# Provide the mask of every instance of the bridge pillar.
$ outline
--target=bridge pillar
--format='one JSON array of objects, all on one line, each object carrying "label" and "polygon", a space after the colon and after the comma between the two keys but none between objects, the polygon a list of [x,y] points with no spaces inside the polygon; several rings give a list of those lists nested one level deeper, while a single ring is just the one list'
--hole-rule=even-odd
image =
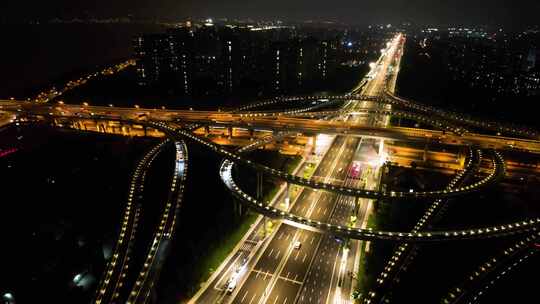
[{"label": "bridge pillar", "polygon": [[[389,173],[389,167],[388,169],[389,164],[390,163],[386,162],[380,167],[379,177],[379,181],[377,189],[377,191],[382,192],[386,192],[390,190],[386,188],[388,185],[386,181],[388,173]],[[382,199],[378,198],[373,200],[373,209],[376,213],[377,211],[381,200]]]},{"label": "bridge pillar", "polygon": [[228,136],[230,140],[233,136],[233,128],[234,127],[230,126],[226,129],[228,130]]},{"label": "bridge pillar", "polygon": [[429,141],[430,140],[426,139],[425,145],[423,153],[423,161],[426,162],[427,160],[428,145]]},{"label": "bridge pillar", "polygon": [[144,137],[147,137],[147,127],[145,126],[143,126],[144,133]]},{"label": "bridge pillar", "polygon": [[204,125],[204,133],[205,137],[208,137],[210,134],[210,128],[207,124],[205,127]]},{"label": "bridge pillar", "polygon": [[317,135],[314,135],[313,138],[313,142],[312,151],[310,152],[315,153],[316,149],[317,141]]},{"label": "bridge pillar", "polygon": [[464,156],[468,154],[462,149],[459,149],[458,152],[456,162],[460,164],[461,167],[464,167],[465,165],[465,159],[467,158]]},{"label": "bridge pillar", "polygon": [[236,215],[240,218],[243,216],[243,205],[238,199],[234,198],[233,199],[233,207]]},{"label": "bridge pillar", "polygon": [[248,133],[249,131],[249,135],[251,141],[252,141],[254,137],[254,129],[249,129]]},{"label": "bridge pillar", "polygon": [[[263,197],[263,175],[261,172],[257,172],[256,190],[256,194],[257,200],[262,201]],[[263,231],[265,239],[267,237],[269,232],[268,229],[268,218],[265,216],[263,216]],[[263,200],[263,204],[267,205],[267,202]]]},{"label": "bridge pillar", "polygon": [[262,200],[263,188],[263,175],[261,172],[257,172],[257,178],[256,191],[256,195],[258,200]]}]

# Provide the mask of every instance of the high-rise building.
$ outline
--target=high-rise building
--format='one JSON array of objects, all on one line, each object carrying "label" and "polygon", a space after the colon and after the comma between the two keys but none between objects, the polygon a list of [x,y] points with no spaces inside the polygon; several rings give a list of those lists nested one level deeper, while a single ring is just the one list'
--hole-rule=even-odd
[{"label": "high-rise building", "polygon": [[300,34],[294,29],[269,26],[265,27],[239,26],[218,26],[208,23],[200,25],[171,29],[164,34],[141,35],[133,40],[137,61],[137,69],[140,85],[149,86],[169,87],[179,94],[190,96],[238,95],[285,94],[319,86],[331,76],[338,65],[338,51],[340,44],[338,39],[322,39]]},{"label": "high-rise building", "polygon": [[151,34],[149,35],[143,35],[135,38],[134,42],[134,46],[137,63],[137,73],[139,77],[139,85],[150,85],[164,80],[169,76],[174,74],[175,62],[176,55],[173,47],[167,35],[165,34]]},{"label": "high-rise building", "polygon": [[174,76],[173,82],[177,87],[179,92],[183,95],[191,95],[193,84],[193,59],[194,55],[193,51],[194,37],[193,31],[188,27],[168,31],[168,35],[169,43],[172,48],[172,60]]}]

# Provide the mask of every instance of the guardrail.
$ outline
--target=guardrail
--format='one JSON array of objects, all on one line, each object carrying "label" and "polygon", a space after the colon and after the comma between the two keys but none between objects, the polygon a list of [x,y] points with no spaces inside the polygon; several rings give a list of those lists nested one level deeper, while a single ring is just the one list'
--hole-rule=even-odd
[{"label": "guardrail", "polygon": [[482,293],[492,286],[508,272],[519,264],[525,262],[528,257],[537,253],[540,251],[538,248],[531,248],[531,244],[540,240],[540,232],[536,232],[517,241],[483,263],[457,286],[450,290],[447,295],[443,298],[442,303],[446,304],[473,303],[477,301]]},{"label": "guardrail", "polygon": [[[383,271],[381,271],[377,277],[374,288],[371,291],[367,292],[367,296],[363,298],[363,304],[378,303],[383,303],[387,294],[387,290],[391,289],[398,280],[398,278],[401,274],[405,270],[403,266],[412,262],[413,253],[416,249],[412,243],[402,243],[394,251],[391,257],[389,258]],[[464,170],[454,176],[447,186],[447,188],[452,188],[459,184],[464,183],[474,172],[478,171],[482,158],[481,150],[469,148],[468,159]],[[442,199],[438,199],[431,204],[414,227],[411,232],[417,233],[423,230],[426,226],[431,224],[438,215],[440,216],[442,210],[445,203]]]},{"label": "guardrail", "polygon": [[164,263],[165,257],[168,252],[176,223],[176,218],[182,202],[184,186],[187,172],[187,149],[183,141],[179,141],[175,143],[176,151],[175,167],[173,176],[167,201],[158,226],[154,233],[153,241],[142,268],[126,301],[126,304],[145,303],[150,296],[152,289]]},{"label": "guardrail", "polygon": [[437,115],[446,119],[457,123],[461,125],[466,125],[485,130],[488,130],[515,135],[522,136],[533,139],[538,139],[540,135],[537,131],[528,127],[504,124],[499,122],[489,121],[473,118],[465,114],[451,111],[447,111],[418,103],[413,101],[404,99],[393,94],[385,90],[385,94],[388,99],[393,101],[397,104],[405,107],[432,114]]},{"label": "guardrail", "polygon": [[162,151],[162,149],[169,140],[167,139],[155,146],[147,152],[137,164],[132,176],[128,197],[122,218],[119,235],[110,261],[108,262],[97,289],[94,304],[106,303],[115,300],[118,294],[118,290],[122,284],[126,272],[129,267],[130,254],[135,237],[138,220],[141,212],[140,199],[142,197],[147,170],[151,165],[156,156]]}]

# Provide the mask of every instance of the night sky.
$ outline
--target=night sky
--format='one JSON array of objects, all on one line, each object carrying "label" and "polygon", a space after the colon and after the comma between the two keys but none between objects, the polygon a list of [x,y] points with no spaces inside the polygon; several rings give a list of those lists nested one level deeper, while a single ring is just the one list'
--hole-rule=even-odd
[{"label": "night sky", "polygon": [[93,0],[89,1],[59,0],[38,1],[34,0],[18,0],[16,1],[1,1],[0,8],[3,18],[33,18],[97,16],[104,17],[132,14],[138,17],[181,18],[192,16],[207,16],[239,18],[298,20],[315,19],[337,20],[352,24],[385,23],[411,21],[420,24],[484,24],[514,26],[539,24],[540,0],[453,0],[331,0],[180,0]]}]

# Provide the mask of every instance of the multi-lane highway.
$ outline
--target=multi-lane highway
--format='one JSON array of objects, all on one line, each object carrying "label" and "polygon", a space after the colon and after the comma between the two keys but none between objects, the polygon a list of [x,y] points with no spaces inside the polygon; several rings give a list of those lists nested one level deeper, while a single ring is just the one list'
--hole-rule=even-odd
[{"label": "multi-lane highway", "polygon": [[[309,231],[305,231],[286,225],[280,225],[262,253],[258,256],[258,260],[252,270],[248,273],[246,281],[234,296],[232,303],[242,303],[248,298],[247,304],[253,299],[260,303],[280,303],[293,302],[305,280],[309,266],[312,262],[321,241],[321,234]],[[354,139],[337,138],[315,172],[315,176],[323,176],[328,182],[345,179],[347,165],[352,157],[358,140]],[[314,190],[304,189],[292,207],[291,212],[304,215],[308,217],[324,221],[328,219],[333,211],[334,198],[332,194]],[[300,248],[295,248],[296,241],[300,244]],[[326,248],[321,248],[323,255]]]},{"label": "multi-lane highway", "polygon": [[[228,289],[225,283],[220,294],[216,295],[221,302],[238,303],[295,303],[316,303],[336,293],[331,286],[343,280],[345,270],[341,267],[340,244],[334,237],[307,230],[303,230],[279,223],[276,229],[255,254],[242,257],[242,263],[234,266],[242,270],[237,273],[224,272],[221,281],[235,287]],[[290,208],[290,212],[324,222],[331,221],[337,224],[347,225],[355,206],[354,198],[308,189],[303,189]],[[358,180],[348,179],[352,161],[359,158],[358,154],[362,152],[362,139],[338,136],[334,140],[315,171],[312,179],[330,183],[341,184],[346,183],[353,187],[360,182]],[[379,120],[375,115],[367,116],[361,115],[350,117],[346,115],[337,119],[374,124]],[[381,91],[378,85],[384,77],[378,77],[376,81],[369,82],[364,90],[371,93]],[[345,107],[354,110],[361,106],[379,108],[379,103],[362,102],[362,104],[347,103]],[[212,298],[207,296],[213,292],[205,292],[191,302],[212,303]],[[366,140],[363,146],[374,146],[374,140]],[[211,289],[216,286],[208,285],[207,289]],[[348,263],[350,267],[354,263]]]},{"label": "multi-lane highway", "polygon": [[[303,230],[287,225],[279,225],[261,252],[255,257],[256,261],[245,274],[245,279],[241,281],[242,285],[232,292],[229,303],[326,303],[327,299],[348,299],[351,289],[351,278],[345,275],[353,268],[356,247],[344,246],[345,240],[307,230]],[[358,186],[359,180],[348,178],[353,160],[357,160],[375,148],[378,143],[372,139],[365,139],[339,136],[334,139],[332,144],[317,168],[312,179],[327,183],[344,184],[351,186]],[[331,222],[337,225],[348,226],[354,210],[361,209],[360,219],[364,218],[368,202],[362,202],[360,207],[355,206],[356,201],[351,197],[308,189],[303,190],[289,211],[293,213],[318,221]],[[356,123],[365,123],[373,125],[382,122],[388,123],[388,119],[375,115],[351,116],[338,117],[339,120],[352,120]],[[380,75],[365,85],[364,91],[372,94],[380,92],[384,79],[384,75]],[[359,103],[347,103],[343,108],[353,111],[359,107],[378,108],[380,104],[366,101]],[[376,179],[371,176],[366,176],[370,183],[369,187],[375,187]],[[373,160],[364,159],[358,170],[364,170],[367,163]],[[340,286],[347,286],[346,291],[342,294]],[[379,158],[376,153],[371,157]],[[348,279],[348,284],[343,283]]]},{"label": "multi-lane highway", "polygon": [[[523,151],[540,152],[540,142],[533,131],[497,124],[484,124],[470,118],[466,122],[452,114],[393,96],[403,45],[403,37],[399,34],[387,47],[366,78],[349,94],[338,96],[285,97],[258,102],[231,112],[207,112],[62,105],[40,105],[10,101],[0,102],[0,110],[15,116],[10,122],[31,124],[44,121],[57,126],[85,129],[85,120],[95,123],[97,132],[107,128],[98,121],[112,121],[143,126],[140,130],[144,136],[150,130],[176,141],[186,139],[205,146],[226,159],[220,171],[223,182],[239,200],[253,210],[274,219],[273,230],[261,236],[259,228],[268,226],[260,219],[193,301],[200,303],[341,303],[348,301],[353,284],[349,271],[357,271],[359,240],[427,241],[431,242],[496,237],[536,231],[540,225],[540,219],[526,219],[503,225],[454,231],[424,231],[423,227],[433,212],[430,208],[414,230],[409,232],[374,231],[362,227],[368,213],[371,198],[433,198],[438,207],[441,198],[461,196],[497,182],[505,173],[504,158],[496,151],[486,151],[490,165],[485,178],[470,184],[460,182],[474,162],[470,156],[465,168],[447,188],[423,192],[388,192],[378,189],[380,167],[386,159],[385,139],[433,141],[458,146],[476,145],[482,148],[519,149]],[[256,163],[242,153],[256,146],[296,132],[333,134],[331,143],[311,178],[305,178],[297,171],[290,174]],[[177,144],[177,157],[170,195],[146,258],[126,299],[130,303],[144,303],[150,295],[162,261],[164,250],[173,233],[176,214],[179,210],[185,172],[186,147]],[[270,205],[250,196],[236,185],[231,173],[234,163],[240,163],[262,174],[301,186],[301,192],[285,205],[280,203],[288,197],[288,187],[283,186],[281,192]],[[196,127],[226,126],[231,137],[235,128],[246,130],[261,129],[272,131],[272,136],[260,140],[237,151],[231,151],[195,134]],[[129,258],[123,238],[134,230],[136,211],[129,209],[124,219],[117,256],[108,269],[98,291],[98,302],[101,294],[109,299],[118,293],[111,286],[121,286],[123,262]],[[389,115],[404,117],[437,127],[439,131],[389,126]],[[256,111],[256,107],[303,100],[303,107],[277,111]],[[472,126],[476,129],[498,130],[520,138],[510,138],[481,133],[470,133],[463,125]],[[312,111],[337,101],[343,104],[338,111],[318,113]],[[406,110],[393,110],[394,105]]]},{"label": "multi-lane highway", "polygon": [[[479,190],[497,180],[504,174],[504,161],[499,153],[492,153],[493,171],[484,179],[473,184],[450,190],[445,189],[423,192],[391,192],[363,189],[306,179],[283,172],[252,161],[234,152],[229,151],[191,133],[192,130],[179,129],[178,125],[170,122],[150,121],[142,121],[135,119],[112,118],[107,115],[94,115],[93,120],[115,120],[133,124],[139,124],[159,130],[169,137],[179,140],[185,138],[205,146],[228,159],[244,164],[264,174],[268,174],[291,183],[349,196],[373,198],[436,198],[463,195],[470,192]],[[313,220],[267,206],[248,195],[236,186],[230,178],[225,183],[240,200],[256,211],[271,217],[289,221],[304,228],[317,230],[356,239],[385,239],[411,241],[438,241],[501,236],[516,233],[521,233],[535,229],[539,219],[530,219],[496,227],[491,227],[454,231],[436,231],[425,233],[399,233],[387,231],[374,231],[353,227],[347,227]],[[26,110],[25,114],[32,120],[43,120],[63,126],[62,121],[71,122],[74,116],[51,115],[47,116],[33,114],[32,108]],[[17,112],[22,111],[18,107]]]}]

